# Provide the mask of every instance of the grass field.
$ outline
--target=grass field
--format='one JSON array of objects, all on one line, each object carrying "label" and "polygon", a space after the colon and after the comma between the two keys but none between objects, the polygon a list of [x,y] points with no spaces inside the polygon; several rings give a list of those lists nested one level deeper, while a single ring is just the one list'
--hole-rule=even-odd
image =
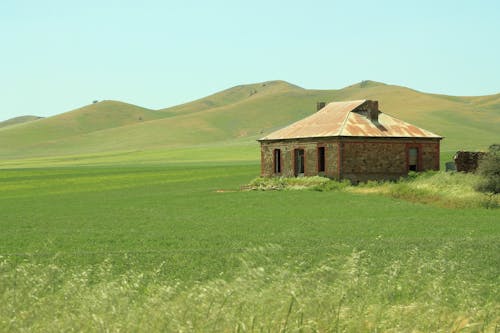
[{"label": "grass field", "polygon": [[259,174],[259,150],[256,138],[314,112],[316,101],[378,99],[383,111],[445,136],[441,151],[441,169],[458,149],[483,149],[499,140],[500,96],[460,97],[426,94],[406,88],[367,81],[337,90],[307,90],[279,80],[235,87],[183,105],[160,110],[151,110],[115,101],[105,101],[49,118],[24,117],[0,123],[0,332],[102,331],[113,332],[500,332],[500,209],[488,209],[498,204],[498,198],[471,192],[476,178],[442,174],[416,179],[413,183],[383,184],[333,191],[239,191]]},{"label": "grass field", "polygon": [[340,192],[291,191],[279,192],[242,192],[237,189],[258,175],[259,164],[227,157],[227,161],[158,163],[154,165],[111,165],[40,167],[2,169],[0,173],[0,331],[92,331],[279,332],[359,332],[390,331],[495,332],[500,326],[500,209],[447,209],[374,195]]}]

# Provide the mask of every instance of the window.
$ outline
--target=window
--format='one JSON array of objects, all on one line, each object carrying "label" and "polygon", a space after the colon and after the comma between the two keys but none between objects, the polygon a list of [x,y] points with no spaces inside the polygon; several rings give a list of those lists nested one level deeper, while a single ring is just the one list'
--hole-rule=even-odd
[{"label": "window", "polygon": [[413,147],[408,149],[408,170],[411,171],[418,171],[418,148]]},{"label": "window", "polygon": [[325,147],[318,147],[318,157],[317,155],[318,161],[318,172],[325,172]]},{"label": "window", "polygon": [[281,172],[281,150],[279,149],[275,149],[274,152],[274,173],[276,174],[280,174]]},{"label": "window", "polygon": [[304,150],[302,149],[295,149],[294,152],[294,172],[295,176],[303,176],[304,174]]}]

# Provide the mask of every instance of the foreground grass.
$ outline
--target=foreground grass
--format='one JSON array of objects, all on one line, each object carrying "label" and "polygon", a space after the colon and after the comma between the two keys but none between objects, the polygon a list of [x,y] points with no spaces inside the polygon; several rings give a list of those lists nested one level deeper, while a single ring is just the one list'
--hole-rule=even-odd
[{"label": "foreground grass", "polygon": [[[304,270],[302,261],[293,261],[267,268],[258,264],[287,253],[280,246],[268,246],[247,250],[238,256],[241,263],[233,279],[217,278],[192,284],[181,281],[165,281],[162,271],[168,268],[167,259],[153,271],[131,269],[116,276],[109,261],[88,268],[67,270],[55,264],[46,265],[26,263],[12,265],[6,258],[0,261],[0,286],[2,305],[0,309],[0,330],[5,331],[127,331],[240,332],[266,331],[279,332],[322,332],[333,331],[366,332],[394,330],[398,331],[495,332],[500,325],[500,294],[498,288],[499,279],[473,271],[470,262],[476,259],[471,238],[444,243],[434,251],[414,245],[400,252],[399,258],[386,261],[383,266],[377,266],[374,251],[385,240],[377,238],[370,241],[366,250],[354,250],[348,255],[340,255],[334,247],[325,249],[328,258]],[[346,244],[337,246],[350,247]]]},{"label": "foreground grass", "polygon": [[239,186],[251,180],[258,172],[258,165],[229,163],[220,165],[193,164],[157,166],[87,167],[2,170],[0,177],[0,331],[183,331],[187,332],[226,331],[457,331],[494,331],[499,326],[500,286],[500,211],[476,208],[448,209],[404,201],[388,197],[338,191],[239,191]]}]

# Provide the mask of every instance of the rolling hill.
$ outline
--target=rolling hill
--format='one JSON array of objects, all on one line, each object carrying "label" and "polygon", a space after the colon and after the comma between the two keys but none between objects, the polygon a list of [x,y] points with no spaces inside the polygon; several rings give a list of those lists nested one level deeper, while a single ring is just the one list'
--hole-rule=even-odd
[{"label": "rolling hill", "polygon": [[472,149],[483,149],[492,143],[500,141],[500,94],[475,97],[459,97],[424,93],[404,87],[371,81],[365,81],[337,90],[319,90],[305,89],[283,81],[271,81],[260,83],[237,86],[189,103],[158,110],[152,110],[116,101],[104,101],[48,118],[0,128],[0,157],[4,160],[24,158],[137,151],[162,150],[191,146],[245,143],[255,146],[257,157],[258,153],[255,140],[269,132],[315,112],[316,101],[335,101],[359,99],[377,99],[382,111],[444,136],[443,150]]},{"label": "rolling hill", "polygon": [[30,115],[26,115],[28,116],[22,116],[16,117],[3,121],[0,122],[0,128],[5,127],[12,126],[24,123],[29,122],[40,119],[44,118],[42,117]]}]

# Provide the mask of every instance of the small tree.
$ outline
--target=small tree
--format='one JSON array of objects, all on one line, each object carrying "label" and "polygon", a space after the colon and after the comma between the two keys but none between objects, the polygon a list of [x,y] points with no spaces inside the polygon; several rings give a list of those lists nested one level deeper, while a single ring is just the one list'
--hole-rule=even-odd
[{"label": "small tree", "polygon": [[494,194],[500,193],[500,144],[494,144],[489,147],[488,152],[479,162],[477,173],[482,176],[482,180],[477,185],[476,189],[482,192],[496,193]]}]

